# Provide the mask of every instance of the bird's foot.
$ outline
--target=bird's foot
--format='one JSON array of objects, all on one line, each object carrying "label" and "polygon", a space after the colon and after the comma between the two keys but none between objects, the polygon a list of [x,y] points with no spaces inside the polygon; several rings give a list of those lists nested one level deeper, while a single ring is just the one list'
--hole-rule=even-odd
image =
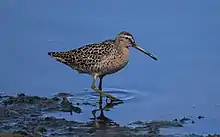
[{"label": "bird's foot", "polygon": [[107,95],[106,102],[108,102],[108,98],[112,101],[109,102],[123,102],[123,101],[113,96],[110,95],[108,96]]}]

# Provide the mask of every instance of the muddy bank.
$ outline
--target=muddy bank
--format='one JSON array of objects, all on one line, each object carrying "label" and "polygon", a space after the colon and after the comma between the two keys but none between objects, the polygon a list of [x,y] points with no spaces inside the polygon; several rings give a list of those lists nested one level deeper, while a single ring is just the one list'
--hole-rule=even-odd
[{"label": "muddy bank", "polygon": [[[77,122],[77,118],[75,121],[68,121],[65,119],[60,119],[53,117],[43,117],[43,114],[54,112],[63,112],[70,113],[74,118],[74,113],[83,113],[83,110],[81,108],[82,105],[90,105],[94,107],[94,104],[73,102],[74,104],[68,100],[68,97],[73,95],[64,93],[60,93],[51,98],[42,97],[34,96],[28,96],[22,93],[15,96],[0,95],[0,137],[13,137],[11,136],[18,137],[22,136],[27,137],[50,136],[61,137],[65,136],[66,137],[78,136],[82,137],[93,136],[103,136],[108,137],[115,136],[126,137],[130,136],[134,137],[153,136],[176,136],[174,135],[161,135],[160,130],[162,128],[180,128],[184,127],[184,124],[192,124],[196,122],[196,120],[193,120],[186,117],[179,119],[175,119],[168,121],[154,121],[148,122],[138,121],[131,123],[126,126],[123,126],[105,116],[103,111],[107,111],[115,106],[124,103],[122,102],[114,102],[106,103],[102,108],[102,104],[97,103],[97,108],[92,111],[93,118],[85,122]],[[201,136],[195,134],[185,135],[186,136]],[[203,116],[198,116],[198,120],[204,118]],[[97,112],[100,114],[97,117]]]}]

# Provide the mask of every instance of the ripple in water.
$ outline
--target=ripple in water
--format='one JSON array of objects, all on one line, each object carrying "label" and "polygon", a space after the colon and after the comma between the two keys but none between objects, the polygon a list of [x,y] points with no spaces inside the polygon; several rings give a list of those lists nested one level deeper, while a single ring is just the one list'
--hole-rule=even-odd
[{"label": "ripple in water", "polygon": [[[139,101],[145,97],[143,96],[145,96],[147,95],[142,92],[135,90],[120,89],[116,88],[106,88],[102,90],[104,91],[104,92],[112,95],[119,99],[124,101],[125,102],[131,101],[134,100],[139,100]],[[98,101],[99,94],[96,92],[92,90],[85,90],[81,91],[73,95],[75,96],[71,97],[68,97],[72,100],[85,101],[85,100],[90,101]]]}]

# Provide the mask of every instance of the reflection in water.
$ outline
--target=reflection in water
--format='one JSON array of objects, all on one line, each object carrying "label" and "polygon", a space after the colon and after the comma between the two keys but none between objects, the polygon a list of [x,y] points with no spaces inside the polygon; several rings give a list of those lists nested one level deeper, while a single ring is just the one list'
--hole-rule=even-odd
[{"label": "reflection in water", "polygon": [[[108,103],[107,100],[105,106],[103,107],[104,102],[103,104],[102,101],[102,97],[100,96],[99,108],[93,110],[92,112],[93,118],[91,118],[92,120],[90,124],[91,124],[92,130],[100,130],[107,129],[109,127],[119,127],[119,124],[118,124],[109,118],[104,115],[104,111],[110,111],[110,108],[113,108],[115,106],[124,103],[121,101],[112,101]],[[98,116],[97,117],[97,112],[100,111],[100,115]]]},{"label": "reflection in water", "polygon": [[[94,109],[92,112],[92,114],[94,118],[93,117],[93,122],[94,126],[92,126],[96,129],[106,129],[107,127],[118,126],[120,125],[114,122],[110,119],[105,116],[104,114],[104,110],[107,111],[109,111],[109,108],[113,108],[115,106],[124,103],[121,101],[110,101],[110,103],[108,103],[107,97],[106,100],[106,104],[103,108],[102,105],[103,105],[102,100],[102,96],[100,93],[99,103],[99,107],[98,109]],[[102,90],[102,79],[100,79],[99,84],[99,90]],[[97,118],[96,116],[96,112],[97,112],[100,111],[100,114]]]},{"label": "reflection in water", "polygon": [[[104,108],[103,106],[104,102],[103,104],[102,99],[103,98],[100,94],[99,104],[99,108],[97,108],[93,110],[92,111],[93,118],[90,119],[93,121],[90,121],[89,125],[92,127],[91,132],[95,132],[97,130],[104,130],[110,127],[119,127],[119,124],[118,124],[109,118],[104,115],[104,111],[110,111],[110,108],[113,108],[115,106],[123,103],[123,101],[112,101],[108,102],[107,98],[106,101]],[[102,90],[102,81],[100,81],[99,84],[99,90]],[[100,111],[100,115],[98,116],[96,115],[98,111]]]}]

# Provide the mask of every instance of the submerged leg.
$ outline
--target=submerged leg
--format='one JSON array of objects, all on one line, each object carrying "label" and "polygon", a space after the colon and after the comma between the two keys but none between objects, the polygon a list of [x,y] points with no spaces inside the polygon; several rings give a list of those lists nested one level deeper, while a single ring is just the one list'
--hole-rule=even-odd
[{"label": "submerged leg", "polygon": [[105,96],[111,99],[112,100],[117,100],[117,98],[100,90],[96,88],[98,87],[95,86],[95,82],[97,78],[98,77],[94,76],[93,77],[91,88],[97,92],[101,94],[99,95]]}]

